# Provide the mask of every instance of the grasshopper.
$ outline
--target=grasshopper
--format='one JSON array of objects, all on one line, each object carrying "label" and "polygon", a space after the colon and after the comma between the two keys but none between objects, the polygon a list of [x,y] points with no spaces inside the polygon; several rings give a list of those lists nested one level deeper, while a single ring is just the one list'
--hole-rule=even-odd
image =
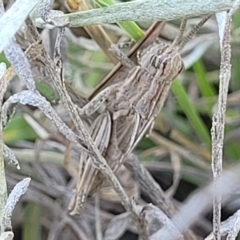
[{"label": "grasshopper", "polygon": [[[180,51],[186,43],[209,18],[209,16],[199,22],[191,32],[181,41],[186,23],[183,19],[178,35],[171,45],[157,41],[151,44],[144,49],[137,52],[137,59],[136,63],[131,60],[114,47],[112,49],[116,55],[129,69],[127,76],[122,82],[115,83],[102,90],[88,103],[83,108],[79,109],[80,115],[90,116],[98,111],[97,117],[94,120],[89,130],[91,136],[102,155],[106,160],[111,169],[115,171],[127,160],[128,156],[142,138],[151,128],[154,122],[155,117],[158,115],[162,108],[171,86],[172,81],[184,70],[184,64],[180,55]],[[106,180],[99,170],[93,166],[91,157],[86,153],[82,153],[80,161],[79,174],[75,193],[69,206],[70,214],[77,214],[81,212],[86,201],[86,197],[96,192],[103,184]]]}]

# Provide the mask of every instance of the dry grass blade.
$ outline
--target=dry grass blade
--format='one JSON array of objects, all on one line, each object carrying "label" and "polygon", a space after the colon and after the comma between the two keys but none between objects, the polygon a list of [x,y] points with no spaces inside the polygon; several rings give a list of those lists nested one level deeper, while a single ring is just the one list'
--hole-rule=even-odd
[{"label": "dry grass blade", "polygon": [[211,161],[211,152],[205,148],[191,141],[191,139],[189,139],[178,131],[173,129],[171,132],[170,137],[172,139],[174,139],[174,141],[188,148],[190,151],[195,152],[195,153],[208,161]]},{"label": "dry grass blade", "polygon": [[[146,33],[143,39],[142,39],[137,43],[134,46],[131,50],[128,56],[131,60],[135,62],[136,60],[137,52],[140,50],[145,48],[153,43],[159,35],[165,24],[164,22],[155,22],[149,29]],[[118,63],[108,75],[103,79],[99,85],[90,96],[89,98],[90,100],[100,92],[108,86],[109,86],[115,83],[122,81],[122,79],[126,78],[128,74],[128,68],[121,63]]]},{"label": "dry grass blade", "polygon": [[170,198],[175,194],[176,190],[177,189],[181,179],[181,159],[179,155],[173,151],[170,152],[171,157],[171,161],[173,168],[173,183],[171,187],[167,190],[166,195]]},{"label": "dry grass blade", "polygon": [[102,236],[101,218],[100,213],[100,200],[98,192],[95,197],[95,222],[96,236],[96,240],[101,240],[103,239]]},{"label": "dry grass blade", "polygon": [[[88,26],[84,27],[84,28],[91,37],[91,38],[95,40],[96,42],[105,53],[111,60],[112,62],[116,64],[118,63],[118,59],[109,51],[110,45],[111,47],[112,42],[110,38],[105,31],[102,26],[98,25],[91,25],[93,26]],[[85,11],[89,10],[89,8],[85,0],[80,0],[82,1],[79,1],[77,5],[78,5],[76,10],[79,11]]]},{"label": "dry grass blade", "polygon": [[173,150],[181,156],[187,159],[188,161],[193,163],[193,164],[198,166],[203,169],[208,170],[210,169],[209,165],[206,163],[205,163],[203,159],[190,152],[184,148],[167,139],[163,137],[159,134],[154,131],[151,134],[150,132],[150,137],[153,141],[162,146],[170,150]]}]

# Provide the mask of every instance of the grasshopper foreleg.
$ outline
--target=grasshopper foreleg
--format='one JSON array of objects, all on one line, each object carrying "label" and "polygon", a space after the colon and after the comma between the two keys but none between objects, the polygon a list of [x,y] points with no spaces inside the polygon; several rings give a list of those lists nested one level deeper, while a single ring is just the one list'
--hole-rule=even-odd
[{"label": "grasshopper foreleg", "polygon": [[116,83],[118,84],[114,84],[108,87],[102,91],[97,95],[88,103],[82,108],[78,108],[79,114],[82,115],[89,116],[98,110],[101,106],[107,99],[111,93],[116,92],[121,85],[121,83]]},{"label": "grasshopper foreleg", "polygon": [[135,67],[137,65],[129,58],[128,57],[128,56],[121,51],[116,45],[112,44],[109,50],[114,54],[123,65],[129,68]]}]

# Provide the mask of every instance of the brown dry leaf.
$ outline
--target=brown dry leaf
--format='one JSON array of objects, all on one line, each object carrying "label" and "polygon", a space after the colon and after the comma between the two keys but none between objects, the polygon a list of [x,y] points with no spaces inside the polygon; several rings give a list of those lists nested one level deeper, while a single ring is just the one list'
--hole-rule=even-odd
[{"label": "brown dry leaf", "polygon": [[[123,188],[128,196],[131,198],[137,199],[139,196],[139,189],[137,181],[134,179],[130,171],[123,165],[117,170],[116,175]],[[109,201],[116,202],[120,202],[120,200],[119,195],[115,192],[110,183],[106,183],[106,185],[102,187],[99,191],[99,194],[102,199]]]},{"label": "brown dry leaf", "polygon": [[120,214],[118,215],[113,218],[108,225],[104,235],[104,239],[107,240],[116,240],[120,238],[126,230],[129,224],[131,219],[130,214],[129,212],[124,212],[126,213]]}]

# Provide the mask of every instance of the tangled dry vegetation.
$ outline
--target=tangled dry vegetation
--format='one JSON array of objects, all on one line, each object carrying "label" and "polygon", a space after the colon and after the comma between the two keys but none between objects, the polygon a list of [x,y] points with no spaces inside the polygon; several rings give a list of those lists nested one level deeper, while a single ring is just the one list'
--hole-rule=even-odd
[{"label": "tangled dry vegetation", "polygon": [[[181,52],[186,69],[173,83],[163,109],[156,119],[153,130],[139,142],[130,159],[113,175],[104,167],[100,170],[112,179],[96,193],[86,199],[86,206],[81,215],[69,215],[69,203],[73,195],[78,177],[80,155],[88,145],[87,133],[81,130],[79,134],[87,137],[80,140],[77,134],[82,121],[91,125],[96,115],[80,120],[74,114],[75,105],[82,107],[105,87],[122,80],[129,70],[119,64],[117,58],[108,50],[112,43],[139,40],[146,30],[143,46],[138,42],[132,50],[126,49],[132,60],[136,59],[136,52],[142,47],[151,44],[159,36],[161,41],[172,42],[178,32],[180,21],[152,23],[147,22],[114,24],[96,25],[86,27],[66,28],[64,34],[57,28],[52,29],[35,27],[36,23],[27,17],[24,24],[0,55],[1,129],[0,197],[1,240],[14,238],[15,240],[94,239],[100,240],[168,239],[219,239],[224,236],[228,239],[236,239],[239,228],[239,202],[240,117],[239,26],[238,0],[229,12],[222,12],[212,16]],[[88,9],[88,5],[83,1],[59,1],[54,2],[54,8],[66,13]],[[193,18],[187,22],[187,31],[191,30],[201,18]],[[5,16],[3,5],[7,10],[12,3],[4,4],[0,1],[0,15]],[[104,160],[96,154],[97,167],[102,166]],[[123,193],[118,188],[118,183],[113,184],[115,175],[123,188]],[[63,62],[64,82],[61,81],[61,64],[60,57]],[[99,5],[107,4],[107,1],[96,1]],[[7,182],[8,199],[6,194],[5,177]],[[3,167],[3,156],[6,161]]]}]

